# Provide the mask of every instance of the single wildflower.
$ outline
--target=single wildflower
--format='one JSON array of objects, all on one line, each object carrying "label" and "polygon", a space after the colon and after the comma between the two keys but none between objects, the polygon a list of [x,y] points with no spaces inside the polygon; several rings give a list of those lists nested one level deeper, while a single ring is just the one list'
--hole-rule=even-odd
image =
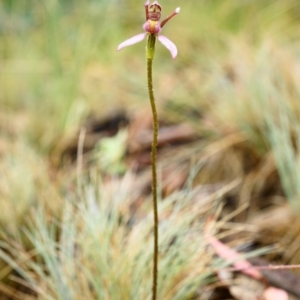
[{"label": "single wildflower", "polygon": [[143,26],[144,31],[146,32],[136,35],[120,44],[117,49],[118,51],[125,47],[135,44],[145,39],[146,36],[152,35],[156,37],[170,52],[173,59],[177,56],[178,51],[176,45],[170,40],[166,37],[160,34],[164,25],[174,16],[180,12],[180,7],[176,8],[175,11],[161,22],[160,21],[162,8],[158,1],[154,1],[150,6],[149,4],[149,0],[145,1],[145,7],[146,21]]}]

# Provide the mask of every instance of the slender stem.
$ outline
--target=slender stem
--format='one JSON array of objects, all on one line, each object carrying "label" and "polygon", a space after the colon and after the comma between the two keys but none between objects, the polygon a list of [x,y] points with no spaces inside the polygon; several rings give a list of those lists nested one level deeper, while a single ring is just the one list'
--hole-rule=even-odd
[{"label": "slender stem", "polygon": [[157,288],[158,266],[158,255],[159,251],[158,244],[158,219],[157,196],[157,184],[156,161],[156,156],[158,136],[158,129],[159,125],[154,95],[153,91],[152,74],[152,64],[154,53],[155,37],[150,36],[147,47],[147,52],[153,50],[153,55],[147,55],[147,67],[148,89],[151,106],[153,118],[153,136],[151,156],[152,176],[152,184],[153,204],[154,226],[154,244],[153,267],[153,275],[152,296],[152,300],[157,300]]}]

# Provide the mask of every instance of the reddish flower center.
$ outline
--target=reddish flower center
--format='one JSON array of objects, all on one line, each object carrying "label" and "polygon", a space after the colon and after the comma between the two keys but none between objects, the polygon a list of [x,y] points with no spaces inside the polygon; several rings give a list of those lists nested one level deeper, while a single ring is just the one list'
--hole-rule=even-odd
[{"label": "reddish flower center", "polygon": [[155,34],[159,33],[161,31],[161,27],[159,21],[156,21],[148,19],[143,26],[144,30],[148,32],[148,33]]}]

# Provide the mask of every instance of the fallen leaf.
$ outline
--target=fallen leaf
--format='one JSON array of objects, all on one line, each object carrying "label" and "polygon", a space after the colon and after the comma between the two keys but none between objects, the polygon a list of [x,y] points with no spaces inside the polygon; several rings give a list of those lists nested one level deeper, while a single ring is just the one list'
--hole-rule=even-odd
[{"label": "fallen leaf", "polygon": [[207,232],[206,231],[205,236],[207,240],[214,249],[214,250],[217,254],[228,262],[232,263],[236,270],[240,270],[243,273],[252,277],[256,279],[262,279],[263,277],[261,273],[257,270],[253,268],[252,264],[242,257],[239,253],[232,249],[227,246],[215,238]]},{"label": "fallen leaf", "polygon": [[270,287],[266,289],[263,294],[263,299],[266,300],[275,300],[273,299],[280,300],[288,300],[289,298],[289,297],[286,291],[284,291],[284,290],[272,287]]}]

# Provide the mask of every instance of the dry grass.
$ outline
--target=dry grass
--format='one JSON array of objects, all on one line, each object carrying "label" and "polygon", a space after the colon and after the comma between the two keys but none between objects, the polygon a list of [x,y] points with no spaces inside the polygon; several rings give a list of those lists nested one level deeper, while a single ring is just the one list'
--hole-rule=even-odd
[{"label": "dry grass", "polygon": [[[106,185],[97,181],[87,184],[78,196],[70,194],[66,197],[66,202],[61,208],[63,216],[60,220],[50,216],[44,208],[34,209],[31,214],[32,221],[25,232],[26,237],[30,240],[33,250],[29,251],[10,239],[7,243],[1,243],[2,248],[10,254],[1,251],[0,256],[8,263],[26,280],[27,284],[37,295],[38,299],[150,299],[152,252],[152,214],[147,200],[134,214],[130,208],[132,204],[132,191],[134,187],[135,178],[129,172],[122,181],[111,182]],[[203,225],[217,196],[211,195],[199,201],[191,201],[194,192],[188,190],[176,193],[165,199],[159,204],[160,222],[160,267],[158,292],[161,299],[188,299],[196,296],[202,287],[213,280],[213,272],[218,263],[213,258],[213,252],[207,250],[207,243],[203,238]],[[233,187],[229,186],[218,192],[218,198]],[[14,280],[21,281],[15,276]]]}]

